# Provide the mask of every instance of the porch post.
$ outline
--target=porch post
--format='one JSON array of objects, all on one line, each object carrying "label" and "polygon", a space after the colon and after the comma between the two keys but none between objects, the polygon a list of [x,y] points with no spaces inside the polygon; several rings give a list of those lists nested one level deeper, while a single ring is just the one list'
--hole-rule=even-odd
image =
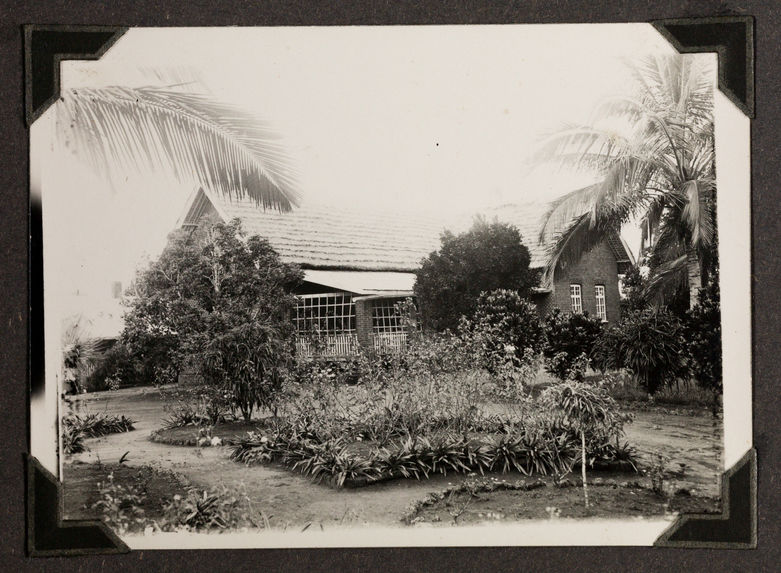
[{"label": "porch post", "polygon": [[364,350],[371,350],[373,346],[371,337],[372,329],[372,312],[373,302],[370,300],[355,300],[356,324],[356,334],[358,342]]}]

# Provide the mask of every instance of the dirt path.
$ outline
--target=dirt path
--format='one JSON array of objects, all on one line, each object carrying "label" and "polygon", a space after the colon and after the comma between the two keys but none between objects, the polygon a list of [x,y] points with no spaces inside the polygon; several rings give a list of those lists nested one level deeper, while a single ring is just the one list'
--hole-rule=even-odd
[{"label": "dirt path", "polygon": [[[113,414],[123,414],[137,421],[135,431],[85,441],[89,451],[71,456],[69,463],[115,463],[128,451],[126,464],[134,466],[148,465],[175,471],[195,486],[208,487],[221,484],[248,495],[269,518],[273,526],[299,528],[306,525],[328,527],[363,524],[400,525],[399,519],[411,503],[458,480],[459,476],[437,476],[426,481],[400,480],[375,485],[369,488],[336,490],[324,485],[318,485],[292,472],[273,466],[246,466],[230,461],[227,447],[199,448],[163,445],[149,441],[150,432],[159,428],[165,415],[159,390],[144,388],[92,394],[76,397],[70,406],[77,411],[103,411]],[[649,411],[636,413],[635,422],[627,427],[627,440],[637,448],[642,464],[650,463],[652,451],[660,450],[670,457],[669,466],[676,470],[680,462],[688,464],[684,476],[676,481],[676,487],[694,488],[701,495],[718,496],[721,442],[721,425],[709,417],[686,416]]]}]

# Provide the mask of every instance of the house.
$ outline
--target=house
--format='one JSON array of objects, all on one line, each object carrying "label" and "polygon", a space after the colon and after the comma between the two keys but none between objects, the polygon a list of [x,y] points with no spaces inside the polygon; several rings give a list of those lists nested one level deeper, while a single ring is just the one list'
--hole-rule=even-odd
[{"label": "house", "polygon": [[[266,238],[285,262],[298,264],[304,271],[304,281],[297,291],[299,302],[293,317],[298,334],[298,352],[313,353],[312,340],[321,341],[318,353],[335,356],[353,353],[358,346],[380,350],[401,348],[407,335],[394,305],[413,295],[415,272],[423,258],[440,247],[440,233],[447,228],[457,233],[468,228],[474,214],[450,221],[420,213],[406,213],[304,204],[287,213],[259,208],[249,199],[229,198],[200,189],[190,197],[180,223],[181,228],[191,228],[203,223],[241,219],[245,232]],[[619,319],[619,276],[632,261],[630,252],[619,236],[586,253],[579,263],[557,271],[551,284],[536,288],[534,299],[542,314],[554,307],[575,312],[586,311],[607,321]],[[483,211],[485,217],[513,224],[519,229],[530,251],[532,267],[542,268],[546,260],[546,244],[538,244],[539,222],[546,206],[539,204],[521,205],[511,204]]]}]

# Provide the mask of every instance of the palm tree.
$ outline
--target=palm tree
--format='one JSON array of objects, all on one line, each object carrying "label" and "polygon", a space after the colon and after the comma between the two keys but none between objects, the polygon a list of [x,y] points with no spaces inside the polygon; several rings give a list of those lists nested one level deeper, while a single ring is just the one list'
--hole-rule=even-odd
[{"label": "palm tree", "polygon": [[287,210],[297,204],[298,194],[295,175],[289,166],[289,160],[279,138],[266,123],[241,110],[218,102],[206,96],[170,88],[142,87],[106,87],[64,90],[57,104],[56,116],[58,136],[66,146],[85,159],[101,174],[110,179],[118,173],[122,175],[129,169],[141,172],[164,170],[173,174],[178,180],[225,194],[239,197],[248,196],[263,207]]},{"label": "palm tree", "polygon": [[677,287],[688,285],[691,306],[696,303],[698,292],[709,272],[715,240],[715,182],[712,67],[699,55],[671,55],[645,59],[631,69],[639,91],[637,96],[614,98],[597,107],[591,124],[569,126],[556,133],[541,145],[537,157],[577,170],[588,170],[598,175],[598,183],[569,193],[553,202],[545,216],[540,241],[554,237],[545,274],[550,278],[555,268],[576,262],[581,255],[632,220],[640,220],[643,230],[643,250],[653,269],[648,294],[661,301]]}]

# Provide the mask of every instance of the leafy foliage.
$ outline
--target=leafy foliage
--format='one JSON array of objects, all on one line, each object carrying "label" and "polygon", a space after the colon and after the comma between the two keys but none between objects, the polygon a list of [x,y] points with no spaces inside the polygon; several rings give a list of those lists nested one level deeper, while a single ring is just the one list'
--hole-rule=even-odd
[{"label": "leafy foliage", "polygon": [[545,370],[562,380],[570,379],[581,380],[585,374],[584,359],[590,356],[594,346],[601,333],[603,325],[600,319],[589,317],[588,312],[564,314],[556,307],[548,315],[545,319],[545,333],[546,339],[543,351],[545,358]]},{"label": "leafy foliage", "polygon": [[441,247],[423,260],[420,268],[416,273],[414,291],[420,306],[424,328],[438,331],[455,330],[461,315],[471,317],[477,305],[478,298],[481,292],[499,289],[512,289],[526,297],[538,281],[537,273],[529,268],[530,256],[528,250],[522,243],[520,234],[515,227],[499,222],[490,223],[478,217],[469,231],[458,235],[445,231],[441,237]]},{"label": "leafy foliage", "polygon": [[294,172],[288,165],[289,159],[276,134],[268,124],[237,108],[220,103],[204,95],[193,92],[190,84],[188,91],[150,87],[131,88],[115,86],[64,90],[57,106],[58,134],[67,147],[78,153],[101,174],[112,180],[118,176],[116,166],[121,166],[123,176],[129,167],[141,172],[168,171],[182,182],[201,186],[226,195],[248,196],[263,207],[287,210],[296,203],[299,194]]},{"label": "leafy foliage", "polygon": [[722,390],[722,368],[720,296],[718,274],[716,274],[706,288],[700,291],[698,304],[689,311],[685,319],[685,334],[686,346],[691,362],[691,373],[701,386],[720,394]]},{"label": "leafy foliage", "polygon": [[79,453],[85,451],[85,447],[83,443],[84,436],[83,432],[71,426],[64,424],[61,431],[62,445],[64,453],[68,454]]},{"label": "leafy foliage", "polygon": [[82,415],[76,414],[69,415],[63,418],[63,426],[86,437],[97,437],[115,433],[127,432],[134,430],[134,421],[122,415],[119,416],[102,413],[90,413]]},{"label": "leafy foliage", "polygon": [[[226,394],[230,405],[248,419],[256,407],[271,407],[292,360],[293,332],[288,313],[295,303],[292,290],[304,276],[297,267],[283,263],[267,241],[257,236],[245,238],[238,219],[228,224],[206,224],[191,232],[185,231],[174,233],[161,257],[139,275],[136,286],[138,296],[133,299],[122,338],[143,357],[145,347],[158,341],[168,350],[159,353],[158,367],[173,363],[179,370],[189,364],[215,395],[212,403],[215,407]],[[203,393],[196,385],[194,392]]]},{"label": "leafy foliage", "polygon": [[639,266],[637,264],[630,266],[622,280],[623,297],[620,303],[622,315],[633,312],[645,309],[649,304],[646,298],[645,293],[647,286],[647,280],[644,276]]},{"label": "leafy foliage", "polygon": [[235,525],[238,520],[239,508],[239,500],[225,491],[221,492],[214,490],[201,490],[197,488],[189,488],[184,496],[177,494],[164,507],[164,518],[159,528],[163,531],[186,531],[221,530]]},{"label": "leafy foliage", "polygon": [[544,331],[536,307],[514,291],[500,290],[480,294],[473,320],[462,319],[459,330],[479,357],[483,367],[493,374],[522,367],[533,362],[543,347],[544,339]]},{"label": "leafy foliage", "polygon": [[596,345],[593,354],[594,364],[603,370],[614,370],[624,368],[633,374],[639,384],[652,395],[665,385],[688,375],[688,366],[685,354],[686,345],[684,327],[680,320],[667,310],[648,309],[625,316],[619,325],[607,329]]}]

